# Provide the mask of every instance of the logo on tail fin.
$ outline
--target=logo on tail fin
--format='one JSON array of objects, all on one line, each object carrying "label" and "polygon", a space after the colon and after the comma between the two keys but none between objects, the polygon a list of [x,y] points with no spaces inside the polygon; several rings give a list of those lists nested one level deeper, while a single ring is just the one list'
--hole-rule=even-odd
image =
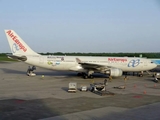
[{"label": "logo on tail fin", "polygon": [[15,53],[17,52],[15,51],[19,51],[19,48],[17,44],[15,42],[12,46],[12,52]]},{"label": "logo on tail fin", "polygon": [[12,47],[12,51],[15,53],[17,50],[22,49],[25,53],[27,50],[27,49],[20,41],[17,37],[18,36],[14,35],[12,31],[10,30],[6,32],[11,39],[15,42]]}]

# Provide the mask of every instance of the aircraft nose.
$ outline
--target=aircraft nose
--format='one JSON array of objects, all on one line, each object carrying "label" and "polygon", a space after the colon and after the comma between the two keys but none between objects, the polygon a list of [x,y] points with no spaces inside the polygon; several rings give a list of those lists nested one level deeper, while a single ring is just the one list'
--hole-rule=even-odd
[{"label": "aircraft nose", "polygon": [[157,67],[157,64],[153,63],[152,62],[152,67],[155,68]]}]

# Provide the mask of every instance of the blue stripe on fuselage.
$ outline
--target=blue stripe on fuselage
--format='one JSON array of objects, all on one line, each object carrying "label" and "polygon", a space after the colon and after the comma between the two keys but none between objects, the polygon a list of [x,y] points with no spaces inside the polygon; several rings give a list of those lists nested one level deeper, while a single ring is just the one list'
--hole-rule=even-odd
[{"label": "blue stripe on fuselage", "polygon": [[158,65],[160,65],[160,59],[154,59],[152,60],[151,58],[151,61]]}]

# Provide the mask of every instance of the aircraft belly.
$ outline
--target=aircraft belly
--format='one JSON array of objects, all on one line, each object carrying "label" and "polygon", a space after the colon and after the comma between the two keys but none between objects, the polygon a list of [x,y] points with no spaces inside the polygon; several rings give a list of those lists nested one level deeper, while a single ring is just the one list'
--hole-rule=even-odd
[{"label": "aircraft belly", "polygon": [[58,64],[54,64],[52,67],[53,70],[70,70],[70,68],[74,66],[74,64],[70,64],[61,62]]},{"label": "aircraft belly", "polygon": [[138,66],[140,67],[128,67],[128,66],[124,69],[121,70],[126,71],[134,71],[132,72],[137,71],[143,71],[144,69],[145,68]]}]

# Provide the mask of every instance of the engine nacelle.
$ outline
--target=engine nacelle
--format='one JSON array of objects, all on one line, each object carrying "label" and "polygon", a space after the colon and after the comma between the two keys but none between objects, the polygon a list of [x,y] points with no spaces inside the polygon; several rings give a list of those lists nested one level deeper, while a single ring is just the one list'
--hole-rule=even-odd
[{"label": "engine nacelle", "polygon": [[123,72],[121,69],[115,68],[111,68],[109,72],[110,76],[117,77],[122,76]]}]

